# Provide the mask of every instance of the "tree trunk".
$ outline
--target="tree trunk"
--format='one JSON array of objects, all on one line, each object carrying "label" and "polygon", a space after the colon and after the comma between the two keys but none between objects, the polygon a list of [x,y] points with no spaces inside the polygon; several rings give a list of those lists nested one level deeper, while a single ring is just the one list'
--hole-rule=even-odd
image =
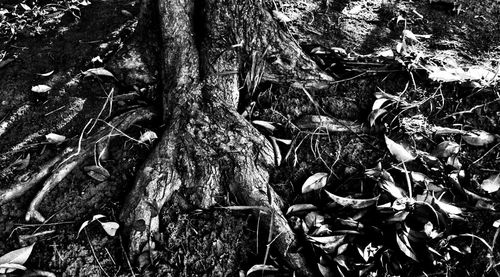
[{"label": "tree trunk", "polygon": [[[237,111],[239,103],[248,99],[260,81],[274,82],[287,85],[324,86],[331,78],[320,72],[314,63],[303,55],[299,47],[288,34],[281,29],[260,1],[209,0],[205,1],[173,0],[158,0],[161,29],[162,51],[163,116],[166,128],[160,140],[138,174],[135,185],[124,206],[121,217],[130,233],[130,249],[133,257],[147,249],[148,241],[159,230],[160,220],[158,209],[172,201],[174,195],[189,204],[185,212],[198,208],[207,208],[217,205],[227,205],[224,199],[228,192],[242,205],[263,207],[267,212],[264,217],[264,224],[273,224],[272,234],[276,239],[272,246],[288,265],[300,275],[310,275],[314,272],[306,263],[302,253],[294,251],[295,237],[281,211],[283,207],[281,199],[269,185],[269,171],[274,165],[274,155],[270,143],[260,134]],[[239,89],[244,83],[247,89],[240,95]]]}]

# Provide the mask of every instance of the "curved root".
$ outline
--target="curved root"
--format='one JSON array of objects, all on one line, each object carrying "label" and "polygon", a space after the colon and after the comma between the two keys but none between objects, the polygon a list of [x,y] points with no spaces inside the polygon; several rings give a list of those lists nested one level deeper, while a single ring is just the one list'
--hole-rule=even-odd
[{"label": "curved root", "polygon": [[[157,115],[151,109],[143,108],[138,108],[115,117],[110,123],[100,128],[97,133],[88,139],[85,145],[82,149],[77,149],[69,148],[64,151],[68,153],[64,157],[65,159],[61,162],[63,156],[61,155],[55,158],[45,165],[43,173],[48,173],[50,169],[55,167],[55,169],[49,177],[44,183],[42,188],[31,202],[25,217],[26,221],[35,220],[42,222],[46,220],[38,210],[38,207],[46,195],[63,179],[76,167],[88,158],[92,156],[95,144],[100,144],[99,147],[107,147],[108,140],[101,140],[102,137],[108,136],[116,130],[121,131],[126,130],[139,121],[150,120]],[[18,183],[14,185],[1,195],[0,199],[4,198],[10,200],[24,192],[34,185],[35,181],[38,181],[42,178],[36,178],[28,184],[28,187],[22,186],[27,184]],[[41,171],[40,176],[44,175]],[[54,165],[59,162],[56,166]]]}]

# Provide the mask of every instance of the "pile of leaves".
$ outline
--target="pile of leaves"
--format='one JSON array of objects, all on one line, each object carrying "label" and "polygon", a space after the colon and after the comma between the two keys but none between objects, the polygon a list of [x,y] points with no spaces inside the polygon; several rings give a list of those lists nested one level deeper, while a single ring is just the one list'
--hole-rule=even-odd
[{"label": "pile of leaves", "polygon": [[[364,124],[336,119],[323,112],[311,95],[304,91],[318,109],[318,114],[304,116],[293,125],[301,133],[311,132],[325,136],[341,132],[360,134],[370,132],[384,142],[386,155],[362,174],[340,179],[325,163],[327,170],[313,174],[302,184],[302,195],[297,203],[289,207],[286,214],[295,231],[307,241],[316,257],[319,270],[325,276],[426,276],[431,273],[444,276],[467,275],[469,268],[462,265],[480,265],[471,272],[498,275],[499,257],[495,250],[500,220],[495,221],[490,228],[497,230],[492,242],[478,235],[470,225],[479,212],[498,213],[500,170],[483,165],[483,159],[489,158],[489,165],[497,163],[491,159],[500,143],[500,136],[491,132],[499,129],[498,122],[489,124],[477,124],[478,120],[469,119],[479,116],[494,118],[494,110],[500,100],[498,89],[500,67],[494,63],[478,65],[462,65],[450,56],[442,58],[427,54],[420,40],[431,39],[432,35],[417,35],[405,28],[394,49],[384,49],[369,55],[362,55],[339,48],[316,46],[308,51],[318,64],[331,75],[348,81],[369,74],[387,74],[391,72],[406,72],[410,80],[402,92],[387,92],[380,89],[375,92],[372,110]],[[273,145],[278,148],[275,127],[277,123],[255,120],[254,125],[270,134]],[[450,91],[457,91],[470,101],[459,110],[459,100],[449,96]],[[404,18],[398,16],[395,23],[404,22]]]}]

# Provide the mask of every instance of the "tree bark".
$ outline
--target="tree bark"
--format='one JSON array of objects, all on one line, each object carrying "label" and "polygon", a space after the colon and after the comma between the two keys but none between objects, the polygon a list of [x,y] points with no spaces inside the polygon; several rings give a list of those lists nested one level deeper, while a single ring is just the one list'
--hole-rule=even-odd
[{"label": "tree bark", "polygon": [[261,81],[300,86],[324,86],[332,79],[321,72],[313,62],[305,56],[289,34],[281,30],[261,1],[210,0],[204,1],[173,0],[158,0],[158,7],[160,19],[162,55],[162,83],[163,117],[166,128],[155,148],[138,173],[135,184],[124,206],[121,217],[130,233],[130,249],[133,257],[145,251],[152,235],[159,231],[160,223],[159,209],[171,201],[173,196],[180,197],[191,206],[187,209],[207,208],[220,204],[225,206],[224,197],[229,191],[241,205],[258,206],[268,211],[264,217],[264,224],[273,223],[272,232],[276,238],[272,245],[289,267],[301,276],[313,275],[314,271],[307,263],[303,253],[295,251],[295,237],[281,211],[283,207],[281,199],[269,185],[269,171],[274,165],[274,154],[270,143],[260,134],[237,111],[240,98],[239,88],[245,83],[247,89],[241,98],[248,99]]}]

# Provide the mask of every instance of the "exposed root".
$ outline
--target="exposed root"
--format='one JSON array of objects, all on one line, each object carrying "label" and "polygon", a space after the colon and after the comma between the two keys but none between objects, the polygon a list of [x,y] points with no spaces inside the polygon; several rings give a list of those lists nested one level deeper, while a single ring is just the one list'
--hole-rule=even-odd
[{"label": "exposed root", "polygon": [[5,133],[7,129],[11,127],[13,123],[14,123],[21,117],[25,114],[30,111],[31,106],[29,104],[25,104],[17,109],[11,116],[3,120],[0,124],[0,137]]},{"label": "exposed root", "polygon": [[25,174],[20,178],[21,180],[6,188],[0,189],[0,205],[4,204],[14,199],[23,195],[27,191],[43,180],[46,176],[50,174],[51,170],[62,160],[64,156],[71,149],[66,149],[66,151],[53,158],[35,170],[29,173]]},{"label": "exposed root", "polygon": [[[53,163],[50,167],[47,165],[47,171],[57,163],[62,160],[55,168],[49,177],[44,183],[42,188],[31,202],[25,217],[27,221],[32,220],[36,220],[42,222],[46,220],[38,210],[38,207],[47,193],[48,193],[76,167],[94,154],[94,150],[95,144],[100,144],[99,149],[104,149],[107,145],[108,140],[100,140],[103,137],[112,135],[115,130],[124,131],[134,124],[141,121],[150,120],[156,115],[152,110],[144,108],[138,108],[115,117],[110,123],[102,127],[91,137],[85,141],[85,146],[80,149],[67,148],[65,156],[60,156],[55,160],[50,161]],[[29,189],[29,187],[24,187],[22,182],[14,185],[5,192],[9,195],[15,195],[7,200],[13,199],[13,197],[18,196],[23,192]],[[31,182],[27,185],[33,186],[37,182]],[[0,199],[5,198],[2,193]],[[42,177],[34,181],[39,181]],[[42,171],[39,175],[42,176]]]}]

